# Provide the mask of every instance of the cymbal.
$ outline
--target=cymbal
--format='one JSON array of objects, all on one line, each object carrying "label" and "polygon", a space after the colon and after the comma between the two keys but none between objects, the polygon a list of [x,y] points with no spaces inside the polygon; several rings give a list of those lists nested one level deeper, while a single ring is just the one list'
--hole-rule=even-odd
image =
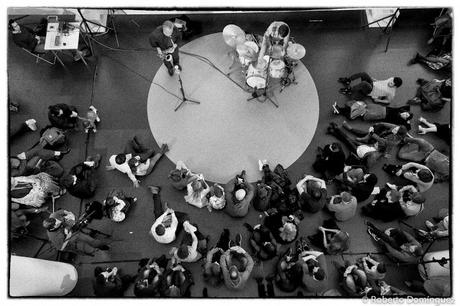
[{"label": "cymbal", "polygon": [[231,47],[234,48],[238,45],[244,43],[246,39],[245,34],[245,32],[239,27],[233,24],[228,24],[223,30],[223,38],[226,44]]},{"label": "cymbal", "polygon": [[244,44],[238,44],[236,47],[237,53],[238,51],[238,55],[249,59],[254,58],[254,57],[256,54],[255,50],[248,45],[243,43]]},{"label": "cymbal", "polygon": [[300,60],[301,59],[305,56],[306,52],[305,48],[301,45],[296,43],[297,44],[292,44],[288,46],[287,51],[287,56],[292,59],[296,60]]}]

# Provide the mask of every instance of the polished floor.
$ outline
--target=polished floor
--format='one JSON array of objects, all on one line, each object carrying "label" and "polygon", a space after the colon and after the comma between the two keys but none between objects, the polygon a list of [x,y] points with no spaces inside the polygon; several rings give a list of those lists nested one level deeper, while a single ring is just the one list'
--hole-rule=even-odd
[{"label": "polished floor", "polygon": [[[41,126],[47,125],[47,105],[59,103],[73,104],[81,111],[94,104],[99,110],[102,121],[96,135],[87,136],[82,132],[74,132],[70,137],[73,151],[61,161],[66,170],[95,152],[103,155],[103,167],[108,163],[108,157],[122,150],[127,140],[135,134],[145,137],[156,150],[161,142],[154,139],[150,128],[147,103],[151,83],[162,63],[150,48],[147,35],[169,15],[136,15],[131,16],[117,15],[114,19],[121,50],[108,49],[104,45],[116,48],[114,33],[96,37],[94,56],[88,59],[89,66],[72,62],[70,57],[65,60],[67,68],[39,63],[8,40],[8,81],[10,98],[21,105],[20,112],[10,114],[10,122],[35,118]],[[430,71],[419,65],[406,66],[416,52],[426,53],[430,50],[426,43],[431,34],[430,21],[439,14],[439,10],[403,10],[391,36],[388,52],[384,52],[387,37],[378,29],[363,29],[363,11],[274,13],[190,14],[193,21],[201,22],[202,31],[183,43],[220,31],[229,23],[236,24],[248,32],[262,33],[271,20],[284,20],[290,25],[293,37],[309,51],[302,61],[314,80],[319,98],[319,118],[312,140],[301,156],[287,169],[293,181],[297,181],[304,173],[316,174],[311,167],[317,148],[335,140],[332,136],[324,134],[329,121],[341,122],[343,118],[334,117],[331,111],[331,103],[345,99],[338,92],[337,78],[357,71],[366,71],[379,80],[398,74],[405,81],[395,97],[394,105],[402,105],[415,94],[417,78],[441,78],[445,75]],[[245,247],[248,234],[242,225],[245,221],[254,225],[259,215],[253,208],[244,220],[235,220],[220,212],[210,212],[186,205],[182,193],[174,190],[167,181],[167,175],[174,165],[170,159],[163,158],[149,177],[142,181],[140,188],[134,189],[127,177],[119,173],[106,172],[102,166],[98,171],[98,189],[94,199],[101,200],[114,188],[120,188],[138,198],[138,203],[127,220],[119,225],[106,220],[92,222],[91,226],[112,234],[114,238],[109,252],[100,252],[94,257],[79,257],[76,263],[80,279],[71,296],[93,296],[91,286],[92,272],[95,266],[110,262],[130,274],[136,273],[138,259],[167,253],[171,246],[158,245],[148,234],[153,218],[153,202],[146,185],[158,185],[162,187],[162,199],[175,209],[187,212],[204,233],[211,235],[211,244],[215,243],[222,228],[229,228],[232,234],[242,233]],[[337,288],[338,273],[333,267],[332,261],[353,260],[370,252],[379,252],[366,233],[365,219],[358,213],[353,219],[339,224],[352,238],[349,252],[341,256],[328,256],[330,288]],[[441,208],[451,207],[449,182],[436,184],[427,192],[425,209],[419,216],[408,219],[406,223],[420,227]],[[30,237],[17,241],[9,241],[10,252],[20,255],[54,260],[57,254],[46,245],[41,248],[41,242]],[[387,282],[406,291],[403,281],[409,278],[417,278],[418,274],[415,266],[397,266],[388,262]],[[257,297],[257,286],[255,280],[250,280],[243,291],[233,292],[223,288],[208,288],[210,297]],[[301,235],[311,235],[328,215],[325,211],[314,215],[306,214],[301,226]],[[86,203],[67,194],[56,202],[56,206],[79,214]],[[32,133],[10,145],[10,154],[17,154],[38,141],[38,133]],[[192,288],[192,297],[199,297],[205,285],[200,274],[200,263],[186,265],[194,275],[195,284]],[[450,118],[450,103],[440,113],[422,113],[430,121],[448,122]],[[40,227],[42,217],[33,219],[30,229],[35,236],[46,237],[44,230]],[[427,139],[443,152],[450,153],[450,147],[430,134]],[[375,171],[382,186],[390,179],[378,164]],[[266,275],[273,271],[274,263],[269,261],[258,268]],[[448,241],[439,241],[432,246],[432,250],[449,249]],[[31,16],[22,20],[23,24],[38,22],[38,16]],[[412,110],[417,118],[421,115],[420,107],[414,106]],[[405,226],[393,221],[384,226]],[[336,190],[328,185],[328,192],[331,196]],[[366,127],[367,123],[355,122],[359,126]],[[277,290],[279,297],[288,295]],[[223,131],[222,137],[226,137],[229,131]],[[133,296],[131,288],[125,294]],[[309,21],[322,19],[321,23]]]}]

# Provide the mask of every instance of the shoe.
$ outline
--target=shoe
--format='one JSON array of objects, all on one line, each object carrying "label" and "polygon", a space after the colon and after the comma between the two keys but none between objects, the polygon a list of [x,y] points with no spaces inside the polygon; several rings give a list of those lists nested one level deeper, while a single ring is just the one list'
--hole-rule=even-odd
[{"label": "shoe", "polygon": [[347,86],[351,83],[351,79],[346,77],[340,77],[338,80],[338,82],[343,84]]},{"label": "shoe", "polygon": [[239,232],[237,235],[236,233],[235,240],[236,245],[241,246],[242,240],[242,236]]},{"label": "shoe", "polygon": [[37,126],[36,121],[35,119],[29,119],[25,121],[25,123],[32,131],[36,131],[37,130]]},{"label": "shoe", "polygon": [[169,148],[167,144],[162,144],[161,148],[160,149],[161,154],[164,154],[169,151]]},{"label": "shoe", "polygon": [[333,110],[333,113],[339,115],[340,113],[340,112],[337,107],[337,102],[336,100],[332,106]]},{"label": "shoe", "polygon": [[103,245],[97,249],[105,251],[110,250],[110,247],[107,245]]},{"label": "shoe", "polygon": [[235,246],[236,246],[236,245],[235,241],[231,240],[230,240],[228,244],[228,247],[231,248]]},{"label": "shoe", "polygon": [[375,233],[374,234],[371,228],[368,228],[367,231],[370,236],[377,242],[381,239],[377,237]]},{"label": "shoe", "polygon": [[149,186],[147,187],[152,194],[159,194],[159,193],[161,189],[159,186]]}]

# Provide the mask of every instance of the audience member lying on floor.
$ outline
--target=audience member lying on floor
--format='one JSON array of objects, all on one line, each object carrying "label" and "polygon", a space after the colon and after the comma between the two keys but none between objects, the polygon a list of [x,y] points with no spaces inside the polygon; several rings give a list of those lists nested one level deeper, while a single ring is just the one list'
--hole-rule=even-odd
[{"label": "audience member lying on floor", "polygon": [[140,261],[139,264],[138,274],[135,281],[134,286],[134,293],[136,297],[154,297],[159,296],[161,284],[164,282],[164,273],[167,267],[168,260],[164,254],[160,258],[150,258],[152,259],[145,258]]},{"label": "audience member lying on floor", "polygon": [[172,254],[175,263],[187,262],[190,263],[195,262],[199,260],[207,254],[207,246],[209,238],[204,236],[200,233],[195,225],[192,225],[188,220],[183,222],[183,227],[185,234],[178,248],[174,247],[170,250],[170,254]]},{"label": "audience member lying on floor", "polygon": [[422,110],[425,111],[437,112],[443,108],[445,103],[451,101],[452,97],[452,84],[450,79],[442,80],[433,79],[432,81],[428,81],[423,79],[418,79],[417,82],[419,85],[415,97],[407,101],[410,104],[420,104]]},{"label": "audience member lying on floor", "polygon": [[114,189],[109,193],[104,201],[104,209],[106,214],[109,219],[115,222],[121,222],[125,220],[127,215],[129,211],[136,202],[137,198],[126,195],[122,190],[118,190]]},{"label": "audience member lying on floor", "polygon": [[415,56],[415,57],[410,60],[409,65],[412,65],[418,63],[424,65],[429,68],[433,70],[437,71],[444,68],[449,69],[451,69],[452,57],[452,55],[450,51],[439,56],[437,55],[431,55],[423,56],[418,53]]},{"label": "audience member lying on floor", "polygon": [[48,118],[52,126],[65,130],[68,129],[72,129],[76,127],[78,123],[78,112],[75,106],[61,103],[61,104],[52,105],[48,107]]},{"label": "audience member lying on floor", "polygon": [[425,134],[429,133],[433,133],[438,137],[442,139],[448,143],[449,145],[451,142],[451,128],[450,123],[444,124],[439,123],[435,122],[431,123],[426,120],[425,118],[421,117],[420,116],[419,121],[421,124],[418,125],[418,134],[424,135]]},{"label": "audience member lying on floor", "polygon": [[246,216],[249,210],[249,206],[253,199],[255,189],[253,185],[247,182],[246,177],[246,172],[243,170],[241,174],[230,180],[224,187],[226,199],[226,206],[224,210],[226,213],[232,217],[236,217],[240,218]]},{"label": "audience member lying on floor", "polygon": [[401,176],[415,184],[419,192],[424,192],[431,188],[434,182],[434,176],[431,170],[427,167],[423,165],[414,162],[410,162],[401,166],[395,165],[389,165],[385,164],[383,167],[384,171],[391,175]]},{"label": "audience member lying on floor", "polygon": [[243,223],[250,233],[249,242],[251,248],[256,257],[261,260],[267,260],[271,259],[276,256],[279,246],[270,230],[262,224],[256,224],[254,227],[247,223]]},{"label": "audience member lying on floor", "polygon": [[24,152],[17,155],[17,157],[10,157],[10,174],[12,177],[19,176],[25,176],[39,173],[44,172],[56,178],[60,178],[64,173],[63,167],[59,164],[58,160],[68,152],[55,151],[51,151],[44,149],[39,149],[44,152],[30,158],[27,158],[27,153]]},{"label": "audience member lying on floor", "polygon": [[353,218],[355,214],[357,206],[357,199],[349,193],[344,191],[337,195],[332,196],[327,206],[328,211],[332,213],[334,217],[337,221],[345,221],[349,220]]},{"label": "audience member lying on floor", "polygon": [[91,198],[95,193],[97,187],[96,170],[99,166],[101,157],[98,153],[93,157],[89,156],[86,161],[80,163],[73,167],[67,175],[63,176],[60,180],[61,185],[72,195],[78,198],[84,199]]},{"label": "audience member lying on floor", "polygon": [[435,149],[433,145],[427,141],[421,138],[405,138],[405,144],[399,149],[398,156],[401,160],[410,161],[424,164],[435,174],[438,181],[444,181],[449,179],[450,175],[450,162],[448,156]]},{"label": "audience member lying on floor", "polygon": [[333,219],[323,221],[323,226],[318,227],[318,232],[314,235],[308,237],[311,243],[316,246],[324,250],[326,254],[333,255],[341,254],[349,248],[350,241],[349,240],[350,238],[348,233],[344,231],[340,230],[336,223]]},{"label": "audience member lying on floor", "polygon": [[325,179],[328,180],[339,174],[343,172],[343,169],[345,165],[345,161],[346,157],[342,147],[339,143],[335,142],[334,143],[326,145],[322,148],[318,147],[318,152],[313,167],[315,171],[320,172]]},{"label": "audience member lying on floor", "polygon": [[58,197],[64,193],[53,177],[46,173],[42,172],[35,175],[12,177],[11,180],[10,193],[11,201],[16,203],[34,207],[41,207],[50,197]]},{"label": "audience member lying on floor", "polygon": [[155,154],[154,149],[147,149],[147,147],[140,142],[139,137],[135,136],[129,141],[123,153],[116,155],[112,155],[109,159],[110,166],[106,166],[106,170],[117,170],[128,175],[132,182],[135,188],[139,187],[139,180],[135,177],[144,177],[149,175],[153,171],[154,167],[159,160],[169,149],[167,144],[162,145],[159,152]]},{"label": "audience member lying on floor", "polygon": [[316,213],[322,209],[326,205],[327,197],[327,193],[326,182],[323,180],[315,177],[311,175],[305,175],[296,185],[297,190],[300,195],[300,206],[302,210],[311,213]]},{"label": "audience member lying on floor", "polygon": [[348,191],[354,196],[355,196],[358,202],[362,202],[369,198],[372,193],[377,182],[377,176],[372,173],[367,173],[362,166],[346,166],[343,173],[337,176],[334,180],[338,184],[339,190],[343,190]]},{"label": "audience member lying on floor", "polygon": [[121,271],[116,267],[103,269],[102,267],[95,267],[94,274],[95,278],[93,281],[93,286],[94,294],[98,297],[123,297],[124,293],[128,288],[133,279],[130,275],[125,275],[121,276]]},{"label": "audience member lying on floor", "polygon": [[221,256],[220,263],[223,275],[224,283],[228,289],[237,290],[243,290],[254,266],[254,262],[251,256],[239,245],[236,245],[231,247]]},{"label": "audience member lying on floor", "polygon": [[388,253],[387,255],[393,258],[396,262],[417,264],[423,252],[421,244],[410,234],[402,230],[393,228],[389,228],[384,231],[382,231],[370,222],[367,222],[369,235],[382,247],[384,251]]},{"label": "audience member lying on floor", "polygon": [[[342,93],[349,96],[353,99],[359,101],[364,99],[368,96],[372,98],[374,102],[388,104],[394,99],[396,93],[396,89],[402,85],[402,79],[398,77],[394,77],[384,80],[377,80],[372,78],[364,72],[354,74],[349,77],[339,78],[339,82],[346,86],[339,91]],[[357,84],[350,87],[351,82],[358,79],[361,81]]]},{"label": "audience member lying on floor", "polygon": [[333,105],[334,114],[340,114],[352,120],[360,118],[365,121],[378,121],[391,123],[397,125],[404,125],[408,131],[411,129],[411,120],[414,116],[410,111],[410,106],[406,105],[401,107],[391,107],[374,104],[370,104],[368,105],[360,101],[356,101],[350,105],[346,103],[343,107],[339,107],[336,101]]}]

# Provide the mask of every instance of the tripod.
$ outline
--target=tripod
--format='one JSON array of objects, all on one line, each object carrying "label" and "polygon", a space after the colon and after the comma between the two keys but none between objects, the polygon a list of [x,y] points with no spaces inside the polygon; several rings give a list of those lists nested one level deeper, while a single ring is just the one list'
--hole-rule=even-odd
[{"label": "tripod", "polygon": [[[388,35],[387,43],[386,41],[385,53],[387,52],[391,37],[393,26],[393,25],[398,17],[400,12],[400,8],[397,8],[394,13],[374,21],[366,24],[365,25],[361,27],[364,28],[373,24],[377,23],[384,34]],[[389,18],[391,18],[390,19],[385,28],[382,29],[378,23]]]},{"label": "tripod", "polygon": [[180,104],[174,109],[175,113],[185,102],[192,102],[190,103],[200,104],[200,102],[190,99],[189,99],[186,97],[183,85],[183,83],[180,72],[177,70],[176,69],[180,86],[180,91],[182,96],[182,100]]}]

